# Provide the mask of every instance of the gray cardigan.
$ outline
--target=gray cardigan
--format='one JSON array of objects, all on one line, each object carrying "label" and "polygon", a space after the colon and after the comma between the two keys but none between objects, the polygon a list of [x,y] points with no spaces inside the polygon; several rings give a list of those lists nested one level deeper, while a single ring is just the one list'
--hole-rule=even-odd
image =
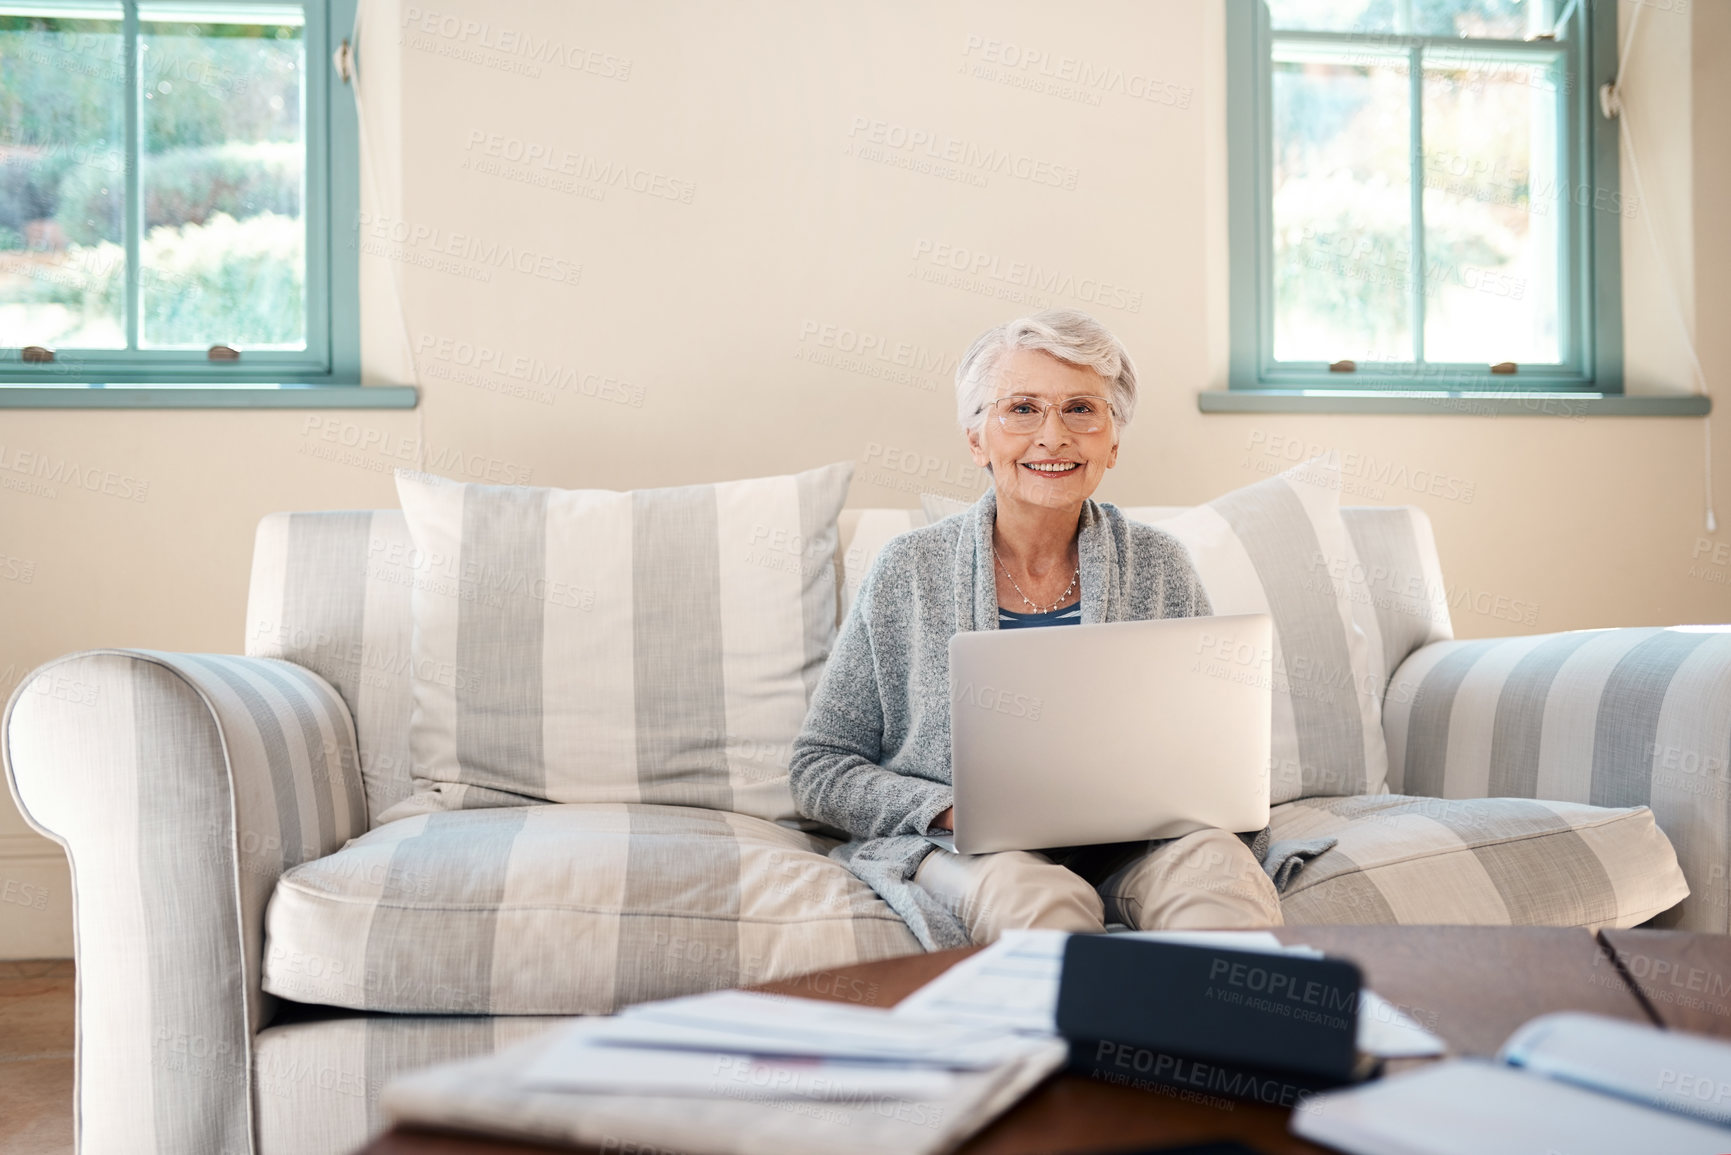
[{"label": "gray cardigan", "polygon": [[[789,772],[799,812],[853,836],[830,854],[872,887],[904,919],[928,950],[968,944],[962,922],[910,879],[932,845],[921,836],[951,803],[948,641],[957,631],[998,629],[998,603],[991,547],[996,495],[989,489],[974,507],[891,540],[879,553],[838,636],[793,751]],[[1081,619],[1084,624],[1211,614],[1210,602],[1182,544],[1164,531],[1127,520],[1114,505],[1087,500],[1080,518]]]}]

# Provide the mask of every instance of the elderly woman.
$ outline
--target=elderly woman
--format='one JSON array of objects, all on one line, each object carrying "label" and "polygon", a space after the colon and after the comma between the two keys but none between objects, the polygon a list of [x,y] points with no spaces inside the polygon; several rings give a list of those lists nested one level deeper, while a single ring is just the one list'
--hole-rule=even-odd
[{"label": "elderly woman", "polygon": [[[970,510],[890,541],[868,573],[840,633],[793,751],[791,781],[800,812],[854,837],[834,853],[900,913],[928,949],[991,941],[1004,929],[1034,927],[1097,932],[1110,920],[1141,929],[1269,926],[1282,922],[1276,892],[1249,845],[1231,833],[1211,829],[1168,840],[969,855],[939,850],[923,836],[951,829],[948,641],[955,632],[1208,615],[1211,606],[1182,545],[1161,530],[1128,521],[1116,507],[1090,498],[1117,455],[1136,402],[1136,374],[1125,348],[1097,320],[1077,311],[1055,310],[990,329],[973,344],[957,368],[958,413],[973,460],[990,472],[992,486]],[[1076,758],[1088,757],[1088,734],[1078,719]]]}]

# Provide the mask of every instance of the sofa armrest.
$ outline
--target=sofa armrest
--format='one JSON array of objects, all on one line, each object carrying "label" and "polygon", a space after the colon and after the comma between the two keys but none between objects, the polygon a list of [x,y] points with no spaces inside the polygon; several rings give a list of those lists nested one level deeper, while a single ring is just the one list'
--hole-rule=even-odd
[{"label": "sofa armrest", "polygon": [[1416,650],[1395,672],[1385,701],[1384,726],[1389,748],[1391,791],[1447,798],[1524,797],[1619,807],[1648,805],[1675,850],[1692,894],[1658,920],[1661,924],[1722,933],[1731,928],[1731,819],[1731,626],[1594,630],[1528,637],[1435,643]]},{"label": "sofa armrest", "polygon": [[80,1152],[251,1152],[252,1038],[268,1020],[277,1001],[260,990],[265,907],[279,874],[295,864],[332,852],[368,827],[352,720],[339,695],[318,676],[287,661],[104,649],[66,656],[37,669],[15,690],[0,726],[0,751],[12,796],[31,825],[66,848],[73,876],[78,1023],[75,1117]]}]

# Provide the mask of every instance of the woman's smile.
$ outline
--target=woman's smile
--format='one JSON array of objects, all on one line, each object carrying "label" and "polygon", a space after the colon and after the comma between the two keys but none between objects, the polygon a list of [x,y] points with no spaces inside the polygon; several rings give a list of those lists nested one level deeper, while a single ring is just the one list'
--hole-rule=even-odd
[{"label": "woman's smile", "polygon": [[1035,473],[1045,476],[1065,476],[1077,473],[1082,467],[1082,463],[1077,461],[1050,459],[1020,462],[1021,466]]}]

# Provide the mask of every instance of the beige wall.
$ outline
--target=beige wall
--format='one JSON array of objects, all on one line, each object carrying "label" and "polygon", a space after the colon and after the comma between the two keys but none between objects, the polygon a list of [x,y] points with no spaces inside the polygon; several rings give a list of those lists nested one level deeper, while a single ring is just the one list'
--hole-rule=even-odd
[{"label": "beige wall", "polygon": [[[1462,495],[1455,501],[1368,480],[1348,501],[1422,505],[1434,520],[1461,636],[1731,618],[1731,586],[1691,571],[1702,528],[1700,420],[1200,415],[1196,391],[1224,384],[1225,253],[1221,6],[1216,2],[761,4],[437,3],[441,14],[564,44],[577,68],[546,61],[526,75],[522,58],[398,22],[413,6],[370,1],[363,50],[377,217],[434,233],[405,249],[385,243],[362,263],[368,377],[399,381],[407,371],[392,287],[399,280],[425,398],[419,413],[17,412],[0,417],[5,452],[46,452],[149,483],[142,501],[71,491],[51,498],[0,490],[0,553],[34,564],[30,582],[0,580],[0,668],[6,688],[47,658],[91,645],[238,650],[253,525],[267,511],[394,505],[389,467],[423,435],[432,460],[454,476],[621,488],[780,472],[845,458],[859,463],[852,505],[913,505],[919,484],[885,465],[891,453],[930,465],[926,487],[960,497],[975,490],[947,388],[954,357],[981,328],[1033,307],[991,295],[1004,282],[928,283],[932,249],[945,245],[1115,286],[1105,299],[1049,297],[1092,309],[1124,337],[1144,372],[1143,406],[1102,496],[1132,503],[1196,503],[1257,479],[1280,464],[1277,438],[1372,455],[1404,470],[1442,473]],[[1694,5],[1690,16],[1650,11],[1650,75],[1669,72],[1666,100],[1695,94],[1694,109],[1645,115],[1647,182],[1668,184],[1662,223],[1696,316],[1722,319],[1731,300],[1731,235],[1719,210],[1731,160],[1731,99],[1720,63],[1731,46],[1731,5]],[[0,954],[63,952],[69,944],[66,878],[10,809],[0,805],[0,876],[38,878],[52,901],[43,913],[0,904]],[[860,153],[873,121],[982,149],[1011,150],[1040,166],[1029,180],[995,173],[980,186]],[[1149,101],[1109,90],[1079,101],[976,74],[989,40],[1113,70]],[[537,187],[483,170],[492,135],[584,164],[611,165],[648,185]],[[1630,365],[1654,367],[1645,387],[1683,384],[1650,275],[1630,310]],[[824,364],[826,325],[921,363],[895,379],[893,361]],[[530,253],[529,273],[440,255],[479,244]],[[1731,336],[1709,319],[1700,349],[1711,380],[1731,370]],[[1721,501],[1731,519],[1731,428],[1717,415]],[[512,377],[513,366],[535,364],[565,384],[549,392]],[[1623,246],[1639,277],[1643,238],[1631,228]],[[345,437],[385,446],[325,458]],[[459,363],[486,345],[499,371]],[[1532,622],[1498,620],[1496,597]],[[580,263],[577,284],[554,279]]]},{"label": "beige wall", "polygon": [[[1634,208],[1635,217],[1623,219],[1625,366],[1631,392],[1698,391],[1678,317],[1694,333],[1696,239],[1690,227],[1694,212],[1694,113],[1691,20],[1651,2],[1641,12],[1630,58],[1623,70],[1623,117],[1635,147],[1620,150],[1620,192]],[[1619,3],[1620,43],[1627,40],[1636,6],[1626,0]],[[1702,100],[1703,127],[1712,132],[1713,104]],[[1704,32],[1719,13],[1706,14]],[[1645,189],[1646,201],[1641,200],[1636,189]],[[1711,83],[1705,69],[1701,80]]]}]

